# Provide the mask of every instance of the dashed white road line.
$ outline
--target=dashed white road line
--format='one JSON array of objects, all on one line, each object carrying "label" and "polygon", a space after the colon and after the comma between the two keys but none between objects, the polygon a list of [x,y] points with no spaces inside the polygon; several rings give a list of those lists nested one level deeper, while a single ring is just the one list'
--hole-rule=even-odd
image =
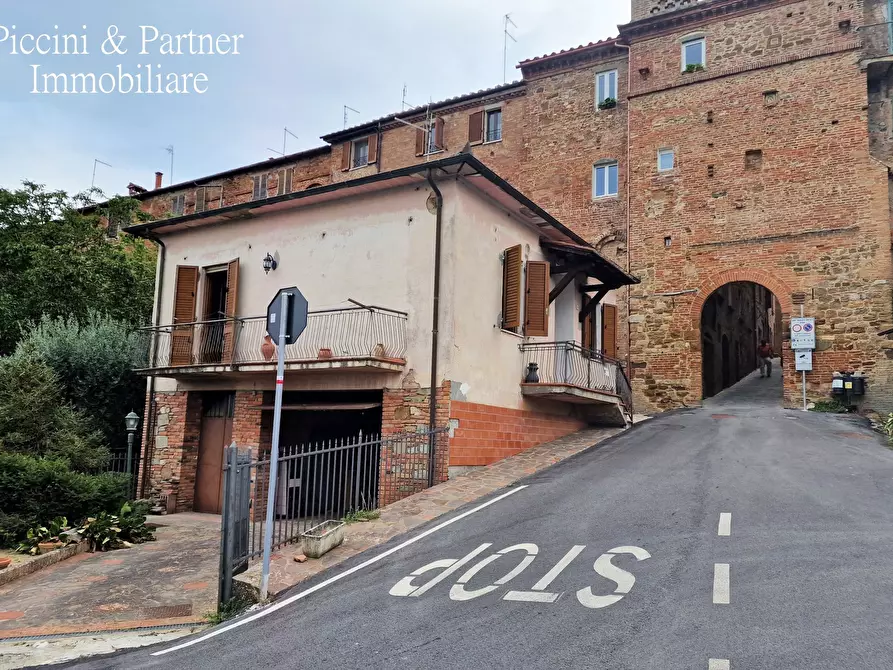
[{"label": "dashed white road line", "polygon": [[730,670],[730,661],[725,659],[708,659],[708,670]]},{"label": "dashed white road line", "polygon": [[521,485],[441,523],[361,563],[307,589],[273,604],[251,615],[238,620],[231,624],[215,628],[205,635],[191,639],[181,644],[150,654],[154,656],[160,656],[192,646],[269,615],[319,590],[348,576],[366,568],[432,534],[437,532],[450,525],[482,510],[528,487],[528,485]]},{"label": "dashed white road line", "polygon": [[718,529],[718,536],[725,537],[730,536],[731,532],[731,513],[721,513],[720,515]]},{"label": "dashed white road line", "polygon": [[730,578],[729,574],[730,568],[729,564],[717,563],[714,567],[713,600],[713,604],[730,604]]}]

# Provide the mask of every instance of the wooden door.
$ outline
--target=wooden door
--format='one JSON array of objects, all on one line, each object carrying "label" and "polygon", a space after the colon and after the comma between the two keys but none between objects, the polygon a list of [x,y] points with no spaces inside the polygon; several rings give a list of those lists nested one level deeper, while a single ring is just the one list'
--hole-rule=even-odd
[{"label": "wooden door", "polygon": [[202,419],[195,487],[194,510],[200,512],[220,514],[222,510],[223,465],[224,448],[232,440],[232,417],[207,416]]}]

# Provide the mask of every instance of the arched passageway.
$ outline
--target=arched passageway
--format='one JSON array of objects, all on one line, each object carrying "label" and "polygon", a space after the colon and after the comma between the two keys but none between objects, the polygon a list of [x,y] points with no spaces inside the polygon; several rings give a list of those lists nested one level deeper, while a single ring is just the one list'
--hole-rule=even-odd
[{"label": "arched passageway", "polygon": [[[702,364],[702,390],[704,398],[708,398],[733,385],[759,367],[758,347],[765,341],[772,346],[776,356],[780,356],[782,349],[782,311],[779,301],[771,291],[762,285],[751,281],[734,281],[722,285],[713,291],[703,304],[700,321]],[[776,369],[775,374],[781,376],[781,369]]]}]

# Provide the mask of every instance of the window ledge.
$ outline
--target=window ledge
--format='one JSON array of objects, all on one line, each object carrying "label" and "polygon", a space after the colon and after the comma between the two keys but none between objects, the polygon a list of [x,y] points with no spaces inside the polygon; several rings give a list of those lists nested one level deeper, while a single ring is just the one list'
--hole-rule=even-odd
[{"label": "window ledge", "polygon": [[434,155],[445,152],[445,149],[437,149],[439,150],[424,153],[423,156],[429,156]]},{"label": "window ledge", "polygon": [[519,333],[497,326],[498,329],[503,333],[514,337],[520,339],[525,339],[525,336],[523,334]]},{"label": "window ledge", "polygon": [[598,202],[617,200],[619,199],[619,194],[613,194],[609,195],[599,196],[594,196],[590,199],[592,203],[600,203]]},{"label": "window ledge", "polygon": [[501,143],[503,138],[501,137],[499,139],[484,141],[480,143],[483,145],[494,144]]}]

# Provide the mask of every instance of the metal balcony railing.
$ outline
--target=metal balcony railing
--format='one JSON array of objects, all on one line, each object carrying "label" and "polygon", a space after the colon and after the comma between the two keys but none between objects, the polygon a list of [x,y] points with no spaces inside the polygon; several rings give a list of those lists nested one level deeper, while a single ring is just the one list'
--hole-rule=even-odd
[{"label": "metal balcony railing", "polygon": [[522,381],[526,377],[530,363],[537,363],[539,383],[569,385],[585,389],[605,392],[617,395],[628,412],[632,413],[632,393],[630,383],[620,362],[595,351],[584,348],[576,342],[565,341],[563,342],[529,343],[519,345],[523,355]]},{"label": "metal balcony railing", "polygon": [[502,130],[501,125],[497,127],[488,129],[485,134],[485,142],[493,142],[501,140],[502,136]]},{"label": "metal balcony railing", "polygon": [[[144,328],[146,357],[139,367],[145,370],[185,367],[218,366],[234,366],[275,362],[275,349],[270,347],[272,340],[266,344],[266,316],[222,319]],[[401,361],[406,353],[406,313],[377,307],[358,307],[310,312],[305,330],[295,343],[286,347],[285,358],[287,362],[306,362],[333,359],[371,359]]]}]

